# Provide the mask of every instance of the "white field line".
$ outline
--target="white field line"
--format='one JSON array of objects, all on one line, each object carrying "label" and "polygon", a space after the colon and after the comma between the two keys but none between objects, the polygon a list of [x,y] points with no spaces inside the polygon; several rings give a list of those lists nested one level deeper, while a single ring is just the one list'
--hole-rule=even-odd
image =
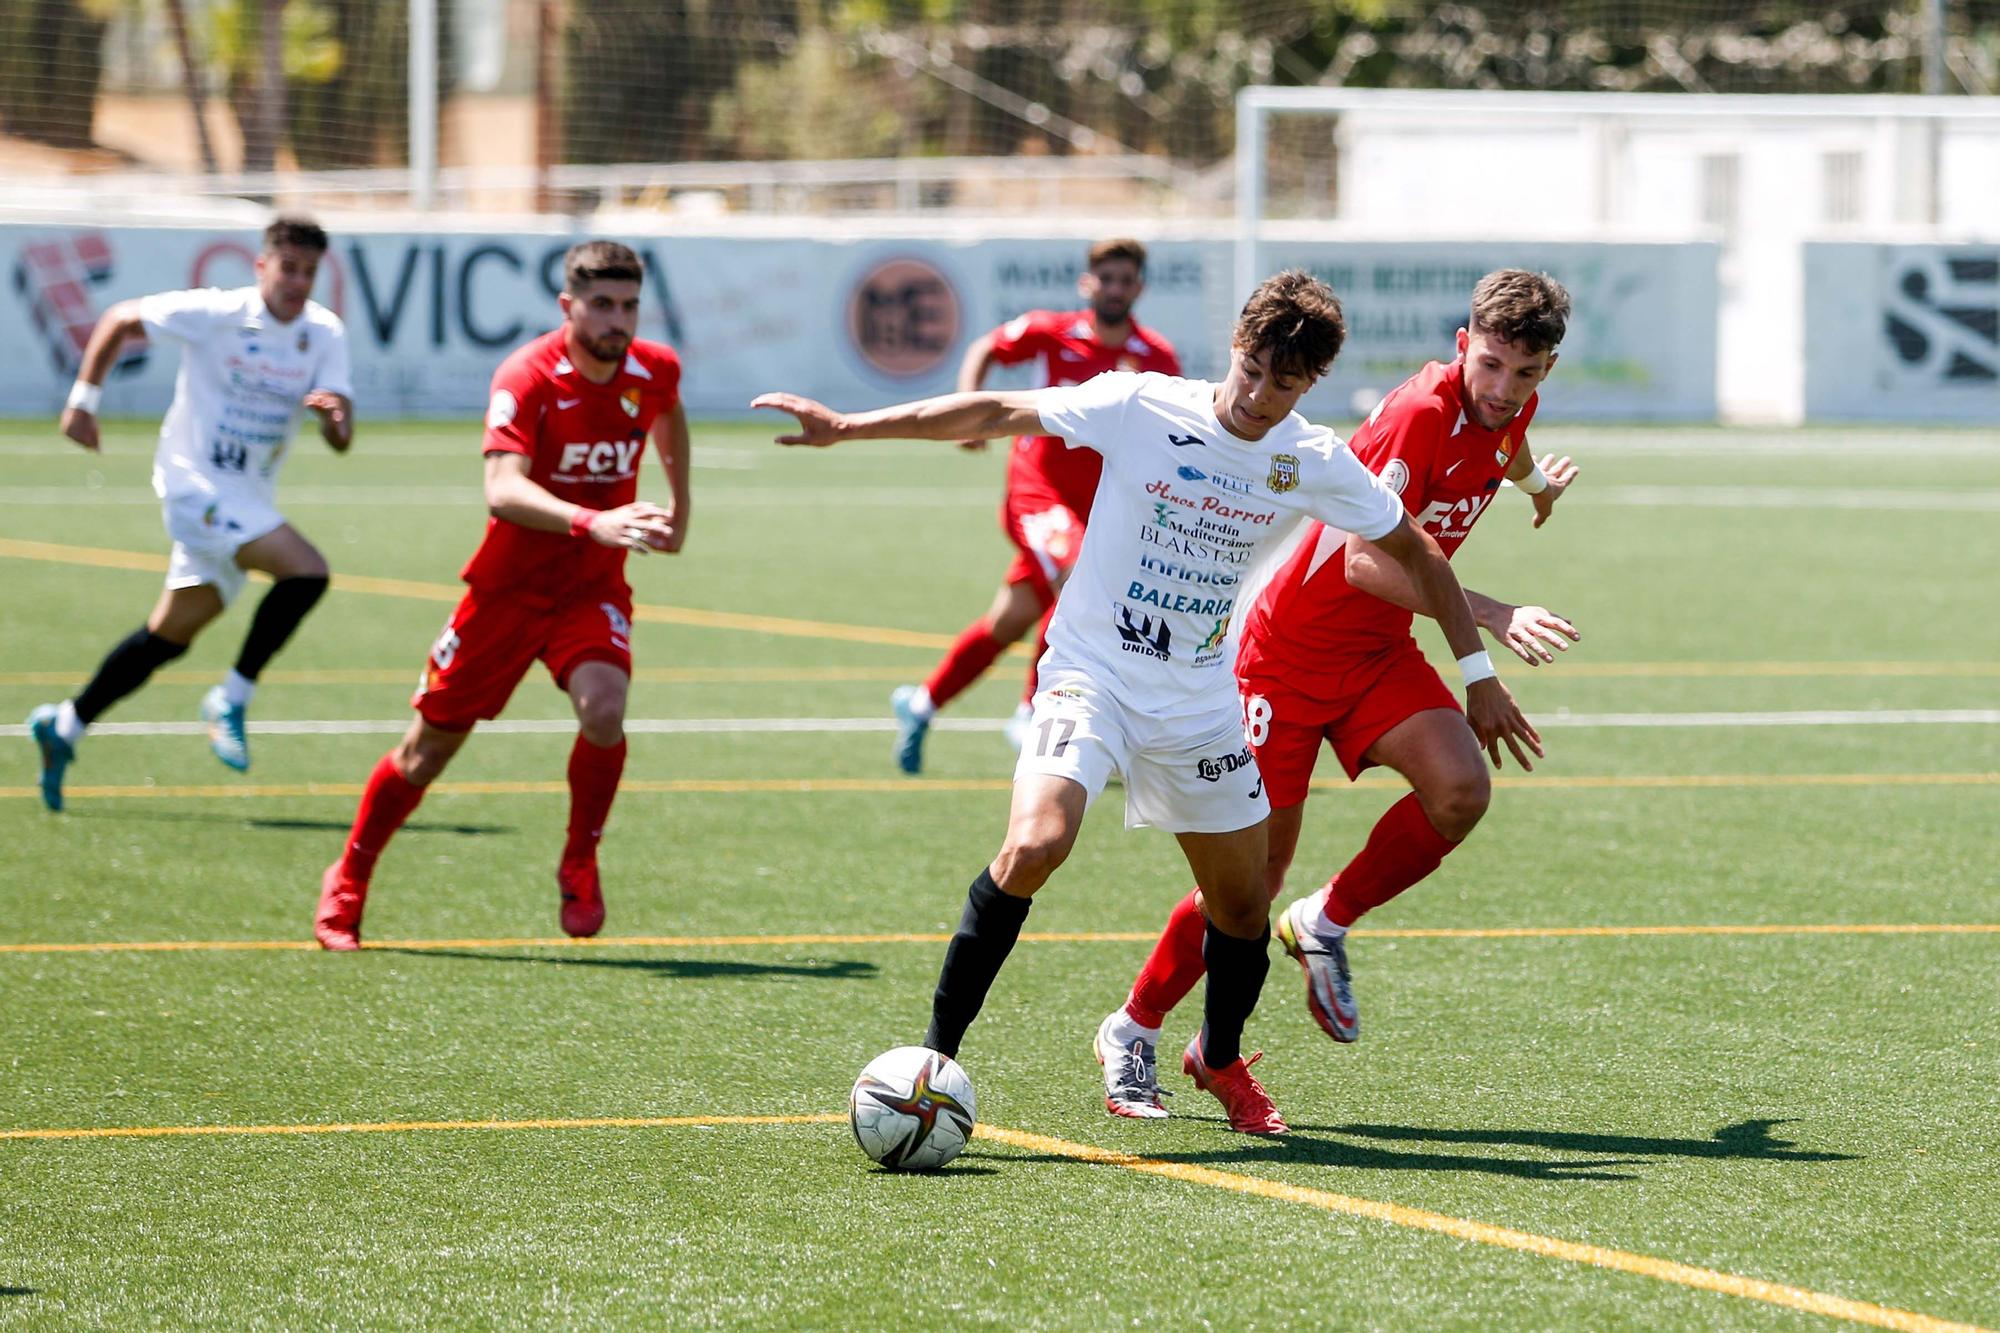
[{"label": "white field line", "polygon": [[1579,488],[1577,495],[1589,504],[1601,506],[1867,510],[2000,512],[2000,489],[1941,490],[1909,488],[1753,487],[1657,485],[1653,486],[1610,486],[1588,492]]},{"label": "white field line", "polygon": [[[1841,727],[1863,725],[2000,725],[2000,709],[1960,709],[1952,710],[1826,710],[1783,712],[1629,713],[1586,714],[1561,712],[1530,719],[1539,728]],[[893,719],[880,717],[723,718],[627,719],[624,730],[637,734],[856,733],[890,733],[896,728]],[[397,735],[407,729],[407,719],[253,720],[247,730],[258,735]],[[185,736],[206,734],[207,724],[199,721],[103,722],[89,729],[95,736]],[[571,718],[498,720],[479,724],[480,735],[570,734],[577,725]],[[1004,718],[938,717],[931,725],[941,731],[992,733],[1004,729]],[[26,737],[25,724],[0,726],[0,736]]]}]

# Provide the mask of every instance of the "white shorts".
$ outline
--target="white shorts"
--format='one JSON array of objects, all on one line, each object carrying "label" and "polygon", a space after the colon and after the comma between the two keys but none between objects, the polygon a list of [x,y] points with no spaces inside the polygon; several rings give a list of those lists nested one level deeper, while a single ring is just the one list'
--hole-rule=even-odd
[{"label": "white shorts", "polygon": [[202,490],[187,490],[162,497],[162,508],[166,531],[173,543],[166,581],[169,590],[210,584],[218,590],[225,605],[232,603],[246,581],[247,571],[235,561],[236,550],[284,525],[285,519],[275,508],[261,498]]},{"label": "white shorts", "polygon": [[1114,770],[1122,773],[1126,789],[1126,827],[1152,826],[1176,833],[1228,833],[1252,826],[1268,817],[1270,806],[1244,731],[1240,700],[1226,695],[1215,710],[1190,717],[1158,718],[1129,707],[1100,689],[1085,671],[1045,667],[1033,703],[1033,717],[1015,772],[1016,781],[1029,774],[1060,776],[1080,783],[1093,802]]}]

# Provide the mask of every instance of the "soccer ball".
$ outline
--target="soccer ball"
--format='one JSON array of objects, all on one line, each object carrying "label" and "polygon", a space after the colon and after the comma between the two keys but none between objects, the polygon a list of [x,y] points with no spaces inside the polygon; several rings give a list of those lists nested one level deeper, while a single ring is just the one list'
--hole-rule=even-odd
[{"label": "soccer ball", "polygon": [[850,1122],[857,1142],[868,1157],[890,1170],[931,1170],[952,1161],[963,1150],[976,1120],[975,1094],[968,1076],[956,1062],[936,1051],[919,1046],[893,1048],[871,1061],[857,1079],[850,1094]]}]

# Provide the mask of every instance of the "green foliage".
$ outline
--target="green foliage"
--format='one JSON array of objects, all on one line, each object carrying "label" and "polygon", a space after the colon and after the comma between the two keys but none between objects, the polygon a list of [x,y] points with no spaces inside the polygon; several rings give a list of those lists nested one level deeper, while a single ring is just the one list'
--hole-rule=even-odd
[{"label": "green foliage", "polygon": [[807,31],[789,55],[776,61],[743,65],[734,88],[715,99],[711,123],[711,143],[718,155],[748,159],[809,159],[894,156],[912,150],[910,128],[920,117],[922,103],[934,107],[943,100],[939,85],[897,73],[885,60],[863,54],[824,31]]}]

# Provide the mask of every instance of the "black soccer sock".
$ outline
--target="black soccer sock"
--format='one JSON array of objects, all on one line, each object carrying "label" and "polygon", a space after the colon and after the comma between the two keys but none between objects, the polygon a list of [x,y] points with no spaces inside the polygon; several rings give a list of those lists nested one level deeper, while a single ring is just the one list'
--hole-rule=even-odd
[{"label": "black soccer sock", "polygon": [[1207,923],[1202,953],[1208,970],[1201,1047],[1203,1062],[1211,1069],[1223,1068],[1239,1058],[1243,1029],[1258,1000],[1269,968],[1268,945],[1270,934],[1268,925],[1258,940],[1242,940],[1223,933],[1211,922]]},{"label": "black soccer sock", "polygon": [[329,580],[322,576],[300,576],[278,579],[259,604],[234,669],[248,680],[255,681],[273,656],[280,650],[327,589]]},{"label": "black soccer sock", "polygon": [[101,663],[93,677],[72,701],[79,719],[88,725],[113,704],[138,689],[158,667],[185,654],[188,646],[162,638],[143,625],[115,646]]},{"label": "black soccer sock", "polygon": [[972,882],[958,929],[949,944],[933,1000],[933,1016],[923,1044],[955,1059],[966,1029],[979,1012],[990,987],[1019,936],[1032,900],[1005,894],[993,879],[988,867]]}]

